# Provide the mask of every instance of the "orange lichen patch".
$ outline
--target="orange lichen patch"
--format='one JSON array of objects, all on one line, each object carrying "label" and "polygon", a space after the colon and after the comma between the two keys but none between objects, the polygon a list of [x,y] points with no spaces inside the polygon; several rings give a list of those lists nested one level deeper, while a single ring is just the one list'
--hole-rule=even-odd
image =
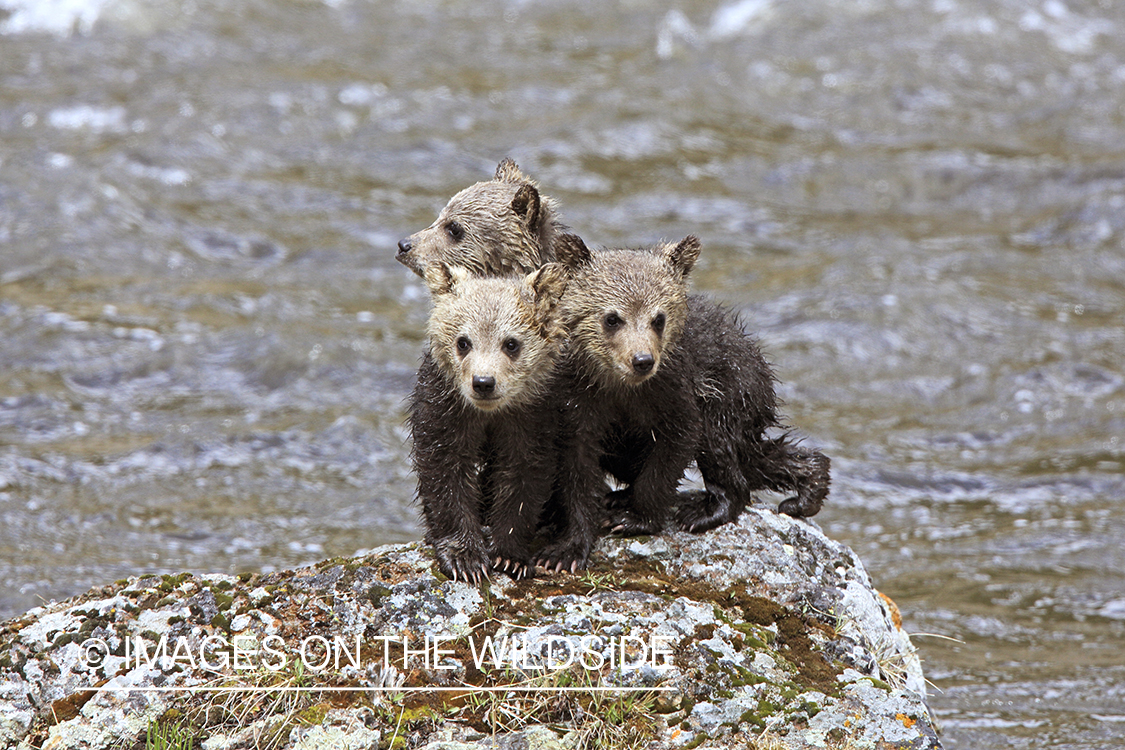
[{"label": "orange lichen patch", "polygon": [[876,592],[879,596],[886,604],[890,612],[894,624],[898,629],[902,629],[902,618],[900,610],[893,600],[881,592]]},{"label": "orange lichen patch", "polygon": [[84,690],[52,702],[50,724],[63,722],[71,719],[78,715],[83,705],[87,702],[97,693],[93,690]]},{"label": "orange lichen patch", "polygon": [[897,713],[895,718],[903,723],[904,727],[908,729],[912,727],[917,721],[901,713]]}]

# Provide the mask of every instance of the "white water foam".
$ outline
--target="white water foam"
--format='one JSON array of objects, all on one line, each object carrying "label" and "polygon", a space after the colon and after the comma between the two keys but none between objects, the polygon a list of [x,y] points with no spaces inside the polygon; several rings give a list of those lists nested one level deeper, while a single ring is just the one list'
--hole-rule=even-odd
[{"label": "white water foam", "polygon": [[0,34],[15,34],[31,32],[48,32],[64,37],[77,33],[88,34],[104,10],[111,4],[112,0],[0,0],[0,8],[12,14],[0,24]]}]

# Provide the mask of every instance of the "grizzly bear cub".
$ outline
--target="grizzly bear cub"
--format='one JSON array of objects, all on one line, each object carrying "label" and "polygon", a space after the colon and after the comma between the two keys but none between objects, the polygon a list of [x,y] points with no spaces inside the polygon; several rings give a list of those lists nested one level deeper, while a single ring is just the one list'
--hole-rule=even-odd
[{"label": "grizzly bear cub", "polygon": [[514,161],[506,157],[498,166],[493,180],[478,182],[453,196],[432,225],[400,241],[396,259],[422,277],[430,264],[440,262],[468,269],[473,276],[504,276],[531,272],[546,262],[557,260],[553,251],[557,237],[567,231],[558,218],[554,200],[539,194],[535,182],[522,173]]},{"label": "grizzly bear cub", "polygon": [[[829,461],[823,454],[792,445],[786,433],[771,437],[766,433],[780,424],[772,374],[758,347],[728,312],[701,297],[687,295],[687,277],[702,247],[695,237],[642,250],[609,249],[585,254],[562,299],[563,317],[571,337],[567,358],[561,367],[567,395],[557,489],[563,519],[561,536],[538,554],[539,563],[549,568],[574,570],[585,565],[603,513],[604,473],[627,486],[608,495],[610,530],[627,535],[659,533],[670,510],[679,504],[677,519],[681,528],[698,532],[735,520],[759,489],[797,492],[778,508],[791,516],[814,516],[828,491]],[[677,494],[678,485],[690,461],[695,460],[707,487],[703,493]]]},{"label": "grizzly bear cub", "polygon": [[566,338],[555,309],[567,282],[567,270],[559,264],[550,263],[521,279],[471,278],[464,270],[437,263],[427,268],[425,277],[435,302],[429,325],[430,350],[425,354],[409,404],[409,422],[413,437],[413,458],[426,528],[426,541],[434,548],[440,571],[456,580],[479,582],[497,568],[519,579],[531,571],[530,549],[543,505],[551,495],[557,451],[555,439],[559,389],[555,382],[555,361]]}]

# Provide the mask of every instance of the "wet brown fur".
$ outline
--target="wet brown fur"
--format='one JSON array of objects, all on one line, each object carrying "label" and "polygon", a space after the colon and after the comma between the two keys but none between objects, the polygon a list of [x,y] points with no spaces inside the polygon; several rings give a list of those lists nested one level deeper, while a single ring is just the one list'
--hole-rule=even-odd
[{"label": "wet brown fur", "polygon": [[567,272],[554,262],[520,279],[476,278],[439,262],[427,267],[426,279],[436,302],[429,324],[430,348],[424,358],[410,402],[409,421],[413,437],[413,457],[428,542],[433,546],[440,570],[452,579],[479,581],[496,568],[519,578],[531,572],[530,548],[542,508],[551,494],[557,451],[555,441],[559,389],[555,383],[556,360],[564,343],[565,331],[558,319],[557,303],[567,282]]},{"label": "wet brown fur", "polygon": [[[758,490],[796,490],[797,495],[781,503],[780,511],[797,516],[814,515],[828,490],[828,459],[821,454],[792,444],[787,433],[770,437],[769,431],[780,426],[773,374],[756,344],[729,312],[699,296],[688,296],[686,280],[701,248],[691,235],[679,243],[638,250],[605,250],[586,255],[569,285],[561,306],[571,337],[568,356],[561,369],[568,389],[557,493],[560,533],[538,556],[540,564],[558,569],[583,567],[607,510],[611,530],[624,534],[653,534],[663,530],[671,509],[679,504],[678,525],[690,531],[703,531],[736,519]],[[699,465],[707,490],[678,496],[677,486],[692,459]],[[626,486],[604,498],[603,474],[610,474]]]},{"label": "wet brown fur", "polygon": [[[562,471],[546,524],[546,546],[537,558],[550,567],[576,569],[584,564],[607,511],[604,472],[628,486],[608,495],[611,528],[620,533],[654,533],[662,528],[669,510],[678,505],[678,526],[697,533],[736,519],[758,490],[797,491],[778,508],[792,516],[814,516],[828,492],[829,458],[794,444],[788,432],[770,437],[780,425],[772,371],[737,319],[720,306],[686,292],[686,278],[700,250],[696,238],[644,250],[606,250],[592,253],[557,221],[553,200],[539,195],[536,185],[509,158],[500,163],[494,181],[476,184],[455,196],[434,225],[400,243],[399,260],[420,274],[436,258],[478,276],[505,275],[535,267],[535,258],[557,258],[576,273],[568,291],[565,315],[573,340],[560,369],[543,387],[565,390],[567,421],[559,459],[588,470],[572,483],[570,471]],[[705,491],[675,495],[683,471],[694,458],[704,477]],[[615,306],[624,323],[613,337],[604,337],[598,313]],[[651,371],[645,374],[629,368],[638,353],[652,356]],[[469,242],[450,242],[448,223],[454,215]],[[658,334],[652,326],[656,311],[664,312],[664,330]],[[487,495],[487,471],[477,481]],[[418,383],[428,375],[425,362]],[[541,423],[553,435],[552,422]]]},{"label": "wet brown fur", "polygon": [[426,267],[437,262],[465,268],[475,276],[505,276],[531,272],[547,262],[557,260],[554,250],[557,237],[567,231],[558,218],[555,200],[539,194],[536,183],[520,171],[515,162],[506,157],[498,166],[493,179],[476,183],[453,196],[432,225],[400,241],[396,258],[419,276],[424,276]]}]

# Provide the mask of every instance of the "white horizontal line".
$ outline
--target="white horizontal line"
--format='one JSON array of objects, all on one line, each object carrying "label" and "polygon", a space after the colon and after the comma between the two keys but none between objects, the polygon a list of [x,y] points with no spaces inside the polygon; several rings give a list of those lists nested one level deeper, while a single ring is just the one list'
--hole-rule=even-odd
[{"label": "white horizontal line", "polygon": [[495,686],[486,687],[476,686],[457,686],[384,687],[348,687],[336,686],[314,687],[284,686],[273,687],[251,686],[182,686],[178,687],[140,686],[104,686],[92,689],[95,692],[248,692],[276,693],[281,692],[381,692],[388,693],[431,692],[555,692],[661,692],[676,691],[675,687],[551,687]]}]

